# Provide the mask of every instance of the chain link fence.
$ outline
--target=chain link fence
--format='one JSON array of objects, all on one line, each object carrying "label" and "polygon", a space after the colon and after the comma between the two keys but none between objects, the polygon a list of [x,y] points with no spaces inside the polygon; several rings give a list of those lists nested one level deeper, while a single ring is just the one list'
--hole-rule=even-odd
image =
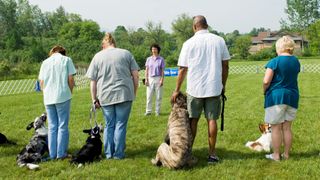
[{"label": "chain link fence", "polygon": [[[24,79],[22,80],[18,80],[0,81],[0,96],[11,95],[15,94],[28,93],[34,92],[36,91],[40,91],[39,83],[38,83],[37,79]],[[232,66],[232,64],[229,68],[229,74],[253,74],[264,73],[265,71],[264,65],[238,65]],[[77,73],[75,76],[75,90],[77,90],[81,89],[88,88],[90,83],[89,79],[85,77],[86,69],[84,68],[79,68],[78,70],[77,68]],[[320,64],[307,64],[301,66],[301,72],[304,73],[320,73]],[[142,70],[139,73],[140,79],[143,79],[145,75],[144,76],[145,72],[146,71]]]}]

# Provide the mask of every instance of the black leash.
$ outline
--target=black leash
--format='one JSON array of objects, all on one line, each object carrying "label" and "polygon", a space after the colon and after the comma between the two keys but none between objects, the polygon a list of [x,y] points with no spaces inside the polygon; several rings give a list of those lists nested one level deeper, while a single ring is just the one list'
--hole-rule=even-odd
[{"label": "black leash", "polygon": [[227,101],[227,98],[224,93],[222,95],[221,93],[222,103],[221,120],[221,131],[225,130],[224,129],[224,115],[225,101]]}]

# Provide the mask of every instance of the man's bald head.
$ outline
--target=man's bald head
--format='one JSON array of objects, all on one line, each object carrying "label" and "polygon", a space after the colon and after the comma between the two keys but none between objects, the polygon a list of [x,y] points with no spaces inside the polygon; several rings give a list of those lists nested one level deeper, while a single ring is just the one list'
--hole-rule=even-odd
[{"label": "man's bald head", "polygon": [[198,16],[194,16],[193,19],[193,25],[195,29],[196,30],[207,29],[208,27],[208,25],[205,17],[201,15],[196,15]]}]

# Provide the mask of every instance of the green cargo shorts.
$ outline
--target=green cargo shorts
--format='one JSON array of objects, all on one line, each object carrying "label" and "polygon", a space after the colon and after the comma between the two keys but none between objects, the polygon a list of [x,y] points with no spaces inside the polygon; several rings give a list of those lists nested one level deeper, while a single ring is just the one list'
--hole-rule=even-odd
[{"label": "green cargo shorts", "polygon": [[219,119],[219,118],[221,111],[221,96],[210,97],[206,98],[198,98],[191,96],[188,93],[187,95],[187,105],[189,116],[189,118],[200,118],[202,111],[203,110],[204,110],[205,116],[206,119],[215,120]]}]

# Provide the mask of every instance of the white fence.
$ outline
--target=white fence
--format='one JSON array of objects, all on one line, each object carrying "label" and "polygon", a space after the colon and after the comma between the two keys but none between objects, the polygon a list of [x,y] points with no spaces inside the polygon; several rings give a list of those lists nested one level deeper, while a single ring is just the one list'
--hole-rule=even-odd
[{"label": "white fence", "polygon": [[[39,84],[37,84],[37,79],[24,79],[22,80],[16,80],[0,81],[0,96],[16,94],[27,93],[38,91],[39,91]],[[75,90],[77,90],[89,87],[89,83],[90,81],[84,76],[86,72],[86,69],[82,68],[81,69],[77,69],[77,73],[75,76]]]},{"label": "white fence", "polygon": [[[0,96],[16,94],[35,92],[38,88],[36,84],[37,83],[37,79],[26,79],[22,80],[18,80],[0,81]],[[233,66],[231,65],[229,69],[229,74],[245,74],[264,73],[265,71],[264,66],[262,65],[241,65]],[[84,76],[86,72],[86,69],[82,68],[81,69],[77,69],[77,73],[75,77],[75,90],[77,90],[90,87],[89,86],[89,79]],[[307,64],[301,66],[301,72],[306,73],[320,73],[320,64]],[[140,78],[141,80],[144,76],[144,70],[139,72]]]}]

